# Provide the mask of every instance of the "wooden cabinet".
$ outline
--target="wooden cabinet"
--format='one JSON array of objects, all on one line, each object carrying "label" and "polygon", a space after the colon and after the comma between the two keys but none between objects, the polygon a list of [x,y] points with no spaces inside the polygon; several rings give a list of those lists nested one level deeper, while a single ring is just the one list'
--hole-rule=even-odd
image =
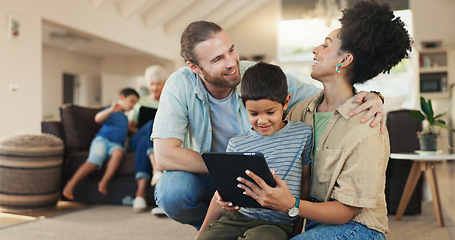
[{"label": "wooden cabinet", "polygon": [[[455,98],[453,97],[455,92],[455,48],[425,48],[418,51],[419,57],[419,79],[420,95],[426,99],[431,99],[433,104],[434,112],[438,114],[448,112],[448,113],[443,120],[450,124],[453,128],[455,125]],[[442,130],[438,144],[438,150],[443,150],[446,154],[452,151],[446,146],[454,146],[455,139],[453,134],[448,131]]]},{"label": "wooden cabinet", "polygon": [[453,75],[451,68],[454,68],[455,60],[453,59],[454,55],[453,50],[444,48],[432,48],[428,49],[422,49],[419,53],[419,73],[420,91],[421,95],[427,98],[446,98],[450,97],[450,93],[451,87],[454,82]]}]

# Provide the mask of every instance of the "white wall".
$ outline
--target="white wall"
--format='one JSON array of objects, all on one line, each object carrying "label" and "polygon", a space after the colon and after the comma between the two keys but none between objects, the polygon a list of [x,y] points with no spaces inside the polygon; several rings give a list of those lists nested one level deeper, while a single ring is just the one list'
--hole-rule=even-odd
[{"label": "white wall", "polygon": [[227,30],[240,56],[244,56],[248,58],[252,57],[254,55],[265,55],[267,61],[273,61],[277,59],[277,54],[278,38],[277,34],[278,30],[278,24],[281,17],[281,5],[280,1],[271,1],[270,3],[257,10],[254,15],[249,16],[246,21],[241,21]]},{"label": "white wall", "polygon": [[166,68],[171,72],[174,64],[168,61],[161,61],[153,60],[147,57],[114,57],[116,56],[101,58],[77,53],[49,46],[43,46],[43,114],[44,118],[52,118],[59,117],[59,108],[63,102],[63,96],[62,92],[63,86],[62,76],[64,72],[78,76],[78,80],[77,89],[75,97],[75,104],[83,106],[104,105],[112,103],[117,97],[118,93],[121,88],[128,87],[136,88],[137,76],[143,76],[145,68],[154,64],[158,64]]},{"label": "white wall", "polygon": [[100,82],[101,78],[101,59],[63,50],[47,46],[43,46],[43,59],[42,63],[43,69],[43,115],[46,117],[59,117],[59,108],[63,102],[63,73],[69,73],[79,76],[79,85],[78,89],[79,95],[74,97],[78,99],[77,104],[82,105],[95,105],[100,103],[95,100],[100,98],[100,91],[101,86]]},{"label": "white wall", "polygon": [[427,41],[442,40],[443,46],[447,47],[451,46],[455,46],[455,33],[453,23],[455,19],[454,15],[455,11],[455,1],[451,0],[433,0],[429,1],[415,0],[408,0],[413,14],[414,24],[414,36],[416,41],[416,45],[419,46],[421,41]]},{"label": "white wall", "polygon": [[[48,106],[48,101],[55,101],[60,103],[61,96],[52,90],[59,89],[58,84],[62,81],[43,83],[43,63],[41,36],[42,23],[43,19],[100,37],[136,49],[163,59],[173,61],[179,55],[176,49],[178,45],[178,39],[167,39],[160,29],[145,29],[139,16],[126,21],[121,18],[112,4],[96,9],[91,6],[91,1],[85,0],[81,1],[65,0],[0,0],[0,106],[5,114],[1,118],[0,136],[8,135],[19,131],[36,133],[41,131],[40,124],[44,114],[56,114],[55,102]],[[7,29],[7,17],[10,13],[20,18],[22,27],[21,37],[19,41],[11,41],[6,37]],[[11,83],[18,86],[18,91],[11,93],[7,92]],[[89,74],[82,77],[82,81],[90,82],[93,77]],[[47,98],[48,93],[56,96],[54,100]],[[47,87],[52,85],[50,90],[43,91],[43,84]],[[44,74],[56,75],[51,69]],[[94,91],[97,89],[87,86],[88,91]],[[46,93],[46,98],[42,97]]]},{"label": "white wall", "polygon": [[[36,6],[27,6],[24,1],[12,0],[0,0],[0,88],[0,106],[2,113],[1,119],[0,136],[11,134],[18,131],[29,131],[38,132],[40,127],[42,108],[42,83],[41,48],[41,16],[35,12]],[[21,18],[23,31],[21,37],[18,41],[10,41],[7,37],[7,16],[12,13]],[[17,84],[19,90],[14,93],[9,93],[8,89],[10,84]]]},{"label": "white wall", "polygon": [[138,79],[144,81],[145,81],[144,74],[146,68],[151,65],[157,64],[164,67],[170,75],[175,70],[172,63],[153,60],[148,58],[134,57],[107,57],[102,60],[101,79],[102,90],[101,91],[101,104],[105,105],[110,104],[117,99],[119,91],[123,88],[128,87],[132,87],[139,91],[138,86]]}]

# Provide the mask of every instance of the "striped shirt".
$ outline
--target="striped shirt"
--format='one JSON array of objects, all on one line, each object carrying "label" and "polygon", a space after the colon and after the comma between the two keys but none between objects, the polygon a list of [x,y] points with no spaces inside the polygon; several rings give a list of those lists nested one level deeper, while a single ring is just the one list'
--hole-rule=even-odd
[{"label": "striped shirt", "polygon": [[[286,182],[292,195],[296,197],[300,197],[300,185],[302,166],[312,162],[310,155],[312,147],[312,128],[301,122],[294,122],[290,121],[281,129],[273,133],[269,136],[263,136],[257,132],[251,129],[235,137],[230,140],[227,148],[227,152],[260,152],[264,155],[270,169],[274,169],[277,176]],[[243,207],[238,212],[245,217],[255,218],[287,224],[292,224],[297,217],[290,218],[287,213],[274,210],[259,208],[247,208]]]}]

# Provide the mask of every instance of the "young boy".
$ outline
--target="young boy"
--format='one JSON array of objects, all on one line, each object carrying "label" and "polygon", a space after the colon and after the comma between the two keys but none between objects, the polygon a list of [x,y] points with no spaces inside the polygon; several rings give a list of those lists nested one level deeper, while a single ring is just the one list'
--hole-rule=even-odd
[{"label": "young boy", "polygon": [[107,194],[107,184],[113,176],[118,168],[125,153],[125,150],[123,146],[128,132],[128,119],[124,112],[132,109],[139,99],[138,93],[133,88],[125,88],[120,91],[118,100],[110,106],[99,112],[95,116],[95,122],[102,124],[101,128],[92,141],[89,152],[89,156],[86,162],[78,168],[76,172],[67,183],[63,190],[63,195],[70,200],[74,200],[73,191],[76,184],[92,172],[100,168],[109,155],[110,157],[104,174],[98,185],[98,190],[103,194]]},{"label": "young boy", "polygon": [[[283,113],[287,108],[291,96],[287,93],[287,84],[285,75],[278,66],[261,62],[247,69],[242,79],[241,92],[242,100],[246,108],[249,120],[252,128],[248,131],[230,139],[227,149],[228,152],[263,152],[270,169],[274,170],[274,174],[285,181],[294,197],[308,198],[309,172],[311,160],[310,154],[312,146],[312,128],[300,122],[291,122],[283,121]],[[237,211],[232,212],[224,210],[217,203],[217,193],[215,193],[202,226],[196,239],[236,239],[241,237],[248,239],[288,239],[291,235],[293,222],[297,219],[296,215],[289,211],[292,207],[284,212],[259,208],[242,208]]]}]

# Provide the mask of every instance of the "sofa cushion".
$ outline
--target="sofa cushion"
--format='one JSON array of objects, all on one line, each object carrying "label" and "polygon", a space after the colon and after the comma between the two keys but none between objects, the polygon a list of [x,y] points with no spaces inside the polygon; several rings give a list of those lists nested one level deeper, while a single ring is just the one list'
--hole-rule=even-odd
[{"label": "sofa cushion", "polygon": [[63,127],[63,133],[66,150],[69,152],[78,151],[84,151],[89,150],[90,145],[93,138],[100,128],[102,126],[94,121],[94,116],[105,107],[83,107],[72,104],[64,104],[60,109],[61,119]]}]

